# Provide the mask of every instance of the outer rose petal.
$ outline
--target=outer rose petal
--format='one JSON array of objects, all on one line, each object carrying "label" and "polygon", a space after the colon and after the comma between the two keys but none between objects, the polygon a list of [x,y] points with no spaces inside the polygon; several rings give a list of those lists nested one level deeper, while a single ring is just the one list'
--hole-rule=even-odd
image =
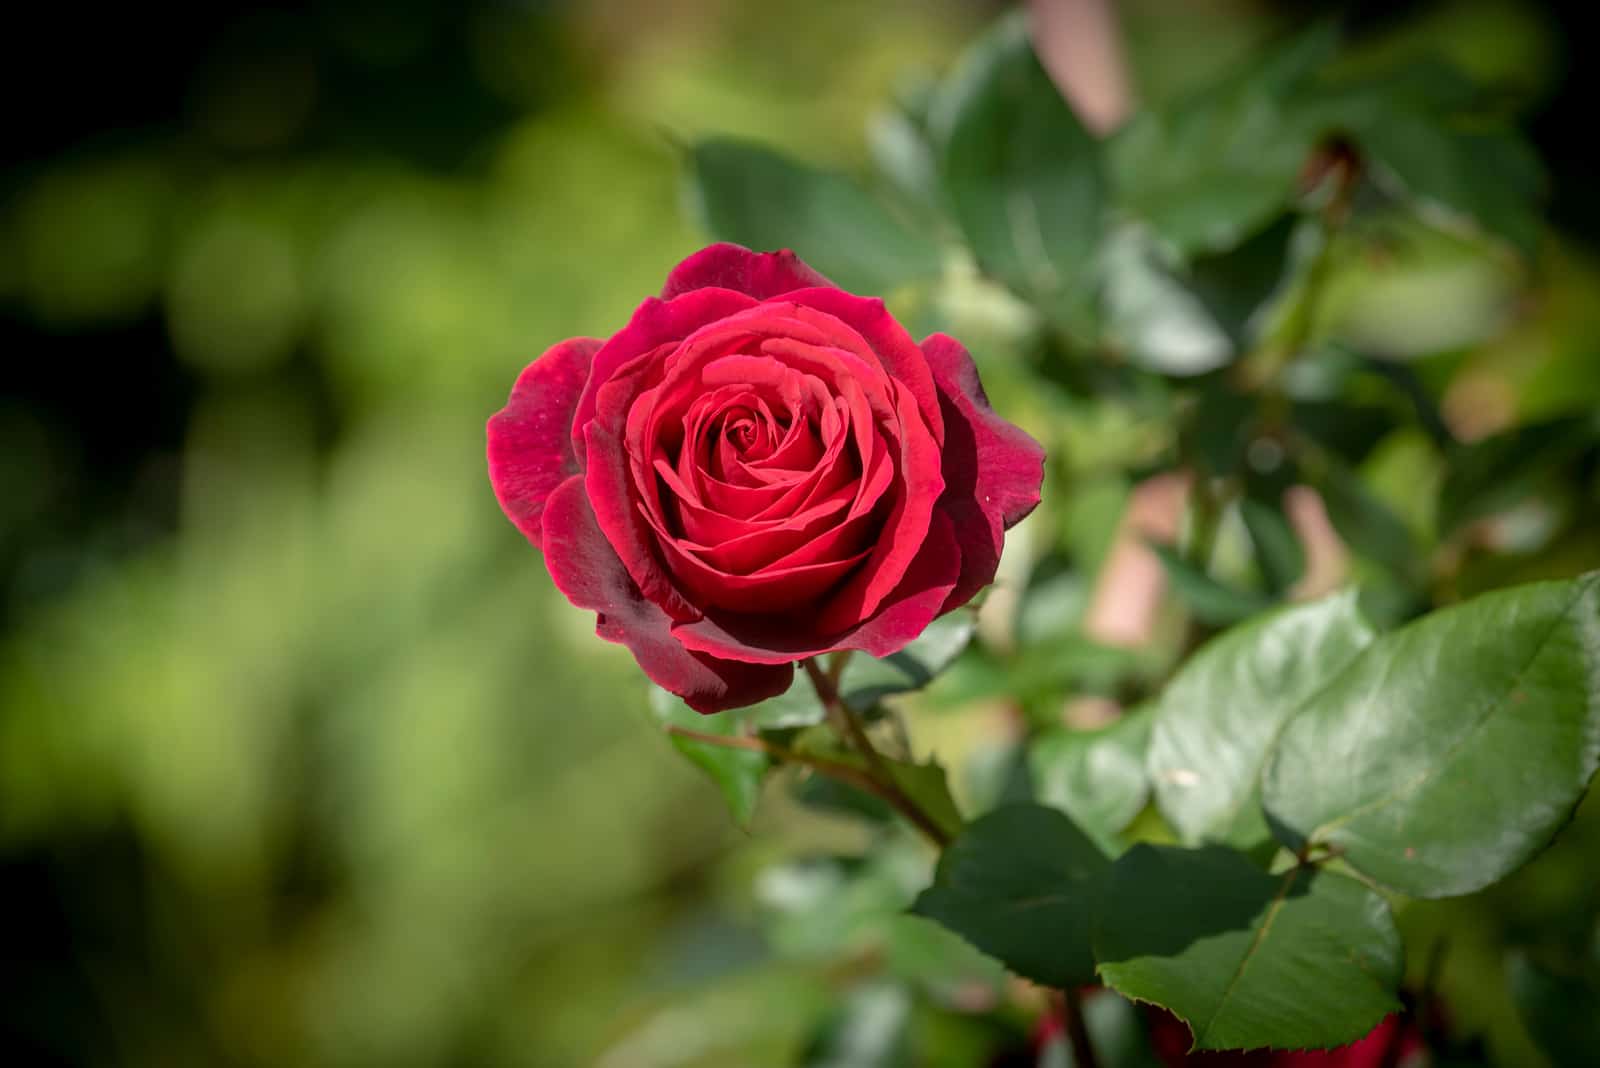
[{"label": "outer rose petal", "polygon": [[736,244],[718,243],[707,247],[685,259],[670,273],[661,295],[664,301],[697,289],[713,287],[733,290],[763,301],[798,288],[831,287],[832,283],[804,263],[792,251],[785,249],[769,253],[757,253]]},{"label": "outer rose petal", "polygon": [[961,572],[960,552],[949,518],[937,509],[932,515],[927,537],[903,580],[871,618],[835,635],[807,633],[802,622],[781,617],[735,617],[724,620],[704,619],[675,626],[673,633],[688,649],[724,658],[762,664],[777,664],[843,649],[859,649],[879,658],[898,652],[916,638],[939,613]]},{"label": "outer rose petal", "polygon": [[927,337],[922,346],[940,392],[946,430],[942,467],[946,488],[939,505],[953,521],[962,556],[962,574],[944,607],[945,611],[963,604],[993,580],[1003,547],[1004,531],[1026,517],[1039,503],[1045,452],[1031,436],[996,415],[989,405],[970,354],[960,343],[942,333]]},{"label": "outer rose petal", "polygon": [[524,370],[513,387],[508,404],[487,422],[487,455],[491,482],[504,513],[536,547],[542,547],[541,521],[547,499],[560,483],[579,469],[570,434],[574,411],[587,380],[593,355],[604,344],[597,339],[575,338],[552,347]]},{"label": "outer rose petal", "polygon": [[700,712],[711,713],[751,704],[785,692],[793,679],[793,664],[761,665],[733,662],[689,651],[672,637],[670,617],[641,595],[597,525],[580,475],[565,480],[550,496],[544,510],[545,559],[555,585],[574,605],[598,611],[597,634],[607,640],[628,646],[647,676]]}]

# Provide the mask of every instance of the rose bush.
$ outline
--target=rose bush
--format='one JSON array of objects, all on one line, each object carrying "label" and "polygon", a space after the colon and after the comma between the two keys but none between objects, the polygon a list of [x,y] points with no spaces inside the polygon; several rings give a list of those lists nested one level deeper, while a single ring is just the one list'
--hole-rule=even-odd
[{"label": "rose bush", "polygon": [[660,299],[648,299],[610,340],[579,338],[557,344],[522,372],[504,409],[488,420],[488,465],[503,511],[543,554],[556,587],[575,605],[597,611],[599,636],[627,645],[650,678],[704,713],[746,705],[785,691],[797,660],[844,648],[884,656],[902,649],[936,617],[963,604],[994,578],[1006,530],[1038,504],[1044,457],[1038,443],[991,411],[967,350],[942,333],[917,344],[877,300],[841,291],[789,252],[763,253],[721,243],[698,252],[671,271]]}]

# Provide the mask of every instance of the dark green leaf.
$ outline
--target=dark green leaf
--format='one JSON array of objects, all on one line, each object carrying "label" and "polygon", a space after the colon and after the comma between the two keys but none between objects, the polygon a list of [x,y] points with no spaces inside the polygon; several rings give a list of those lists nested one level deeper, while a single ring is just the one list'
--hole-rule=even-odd
[{"label": "dark green leaf", "polygon": [[1272,605],[1271,599],[1263,595],[1226,585],[1188,561],[1171,546],[1151,543],[1150,547],[1160,560],[1175,592],[1195,616],[1205,622],[1220,625],[1231,624],[1263,611]]},{"label": "dark green leaf", "polygon": [[1225,842],[1245,849],[1270,837],[1261,812],[1259,778],[1273,740],[1299,704],[1328,683],[1375,638],[1350,591],[1286,609],[1231,629],[1204,646],[1187,662],[1160,697],[1148,751],[1149,773],[1162,813],[1184,843]]},{"label": "dark green leaf", "polygon": [[721,139],[700,142],[691,149],[691,189],[704,225],[713,236],[760,250],[789,248],[837,284],[856,293],[883,294],[916,279],[935,277],[942,271],[941,251],[935,242],[904,225],[857,184],[846,177],[806,166],[753,143]]},{"label": "dark green leaf", "polygon": [[1600,761],[1600,572],[1574,580],[1534,584],[1494,593],[1434,613],[1376,641],[1330,684],[1306,702],[1281,733],[1263,777],[1263,800],[1275,833],[1294,849],[1307,842],[1336,849],[1356,868],[1389,887],[1419,897],[1467,894],[1502,878],[1538,852],[1571,814]]},{"label": "dark green leaf", "polygon": [[940,765],[933,762],[922,764],[885,759],[885,763],[898,786],[947,834],[954,835],[960,832],[964,822],[950,794],[945,769]]},{"label": "dark green leaf", "polygon": [[1133,709],[1112,724],[1096,730],[1053,729],[1040,735],[1029,747],[1029,763],[1037,801],[1065,812],[1108,852],[1118,852],[1116,835],[1130,824],[1148,802],[1149,784],[1145,770],[1145,753],[1154,716],[1152,709]]},{"label": "dark green leaf", "polygon": [[1093,938],[1101,978],[1128,997],[1164,1006],[1190,1025],[1196,1049],[1281,1048],[1326,1048],[1358,1039],[1400,1005],[1395,992],[1402,973],[1402,944],[1384,899],[1353,880],[1304,866],[1282,874],[1267,874],[1238,852],[1216,846],[1197,850],[1139,845],[1118,859],[1107,881]]},{"label": "dark green leaf", "polygon": [[1093,980],[1089,936],[1093,902],[1109,862],[1093,842],[1061,812],[1036,805],[1002,806],[969,825],[942,854],[933,884],[918,897],[913,911],[945,925],[1023,977],[1052,986],[1076,985]]},{"label": "dark green leaf", "polygon": [[1576,417],[1522,427],[1455,449],[1449,457],[1449,468],[1439,495],[1439,524],[1442,531],[1450,531],[1475,520],[1509,508],[1531,492],[1541,479],[1600,441],[1600,418]]},{"label": "dark green leaf", "polygon": [[[735,819],[741,824],[748,824],[758,801],[762,782],[771,765],[771,759],[761,752],[714,745],[675,735],[668,735],[674,747],[709,776],[721,791]],[[702,716],[673,695],[657,687],[651,687],[649,703],[653,717],[664,726],[677,726],[712,735],[735,736],[743,730],[740,719],[727,714]]]},{"label": "dark green leaf", "polygon": [[1399,578],[1410,580],[1419,577],[1420,564],[1412,534],[1402,519],[1364,484],[1356,473],[1335,460],[1330,462],[1315,481],[1322,494],[1329,518],[1338,533],[1357,553],[1384,566]]},{"label": "dark green leaf", "polygon": [[1600,1047],[1600,959],[1589,962],[1587,967],[1573,969],[1572,974],[1558,974],[1542,967],[1519,951],[1511,955],[1507,963],[1508,980],[1513,999],[1528,1030],[1556,1068],[1590,1068]]},{"label": "dark green leaf", "polygon": [[1104,192],[1098,143],[1084,129],[1034,55],[1022,18],[1006,18],[970,49],[940,93],[931,119],[940,143],[940,163],[946,194],[959,224],[983,269],[1039,302],[1049,314],[1076,319],[1089,292],[1086,284],[1101,231]]},{"label": "dark green leaf", "polygon": [[1324,125],[1321,115],[1310,108],[1304,88],[1310,75],[1333,53],[1338,37],[1325,24],[1291,42],[1271,48],[1241,75],[1185,96],[1169,109],[1141,112],[1111,140],[1108,154],[1115,200],[1126,212],[1147,222],[1182,255],[1232,248],[1285,212],[1296,196],[1296,180]]},{"label": "dark green leaf", "polygon": [[1305,556],[1298,537],[1280,510],[1259,500],[1247,498],[1239,502],[1240,515],[1250,537],[1256,559],[1269,586],[1273,591],[1281,593],[1295,584],[1304,572]]}]

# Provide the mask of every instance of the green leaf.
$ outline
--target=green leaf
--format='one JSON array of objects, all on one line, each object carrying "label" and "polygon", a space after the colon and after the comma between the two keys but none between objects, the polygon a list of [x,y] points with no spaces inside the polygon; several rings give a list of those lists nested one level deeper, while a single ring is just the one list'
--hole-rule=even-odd
[{"label": "green leaf", "polygon": [[1226,585],[1188,561],[1171,546],[1153,543],[1148,546],[1158,557],[1174,590],[1194,615],[1205,622],[1220,625],[1231,624],[1272,607],[1271,599],[1263,595]]},{"label": "green leaf", "polygon": [[1170,108],[1140,112],[1109,142],[1108,157],[1115,199],[1124,212],[1147,222],[1182,255],[1233,248],[1288,209],[1296,194],[1296,180],[1324,125],[1304,89],[1310,75],[1332,54],[1338,38],[1330,26],[1322,25],[1293,41],[1270,48],[1242,74],[1185,96]]},{"label": "green leaf", "polygon": [[[669,734],[670,743],[691,762],[707,774],[718,787],[735,819],[742,825],[748,825],[758,801],[762,782],[772,763],[766,754],[756,751],[724,747]],[[729,714],[701,715],[665,690],[652,686],[649,701],[651,715],[664,726],[677,726],[713,735],[732,736],[740,734],[743,729],[740,719]]]},{"label": "green leaf", "polygon": [[1184,284],[1176,259],[1153,240],[1141,226],[1120,227],[1109,240],[1103,259],[1105,326],[1108,341],[1142,368],[1174,376],[1196,376],[1229,364],[1238,352],[1232,338],[1213,316],[1205,303]]},{"label": "green leaf", "polygon": [[1093,903],[1109,861],[1093,842],[1061,812],[1036,805],[1012,805],[998,808],[968,826],[942,854],[933,884],[918,897],[912,911],[939,922],[1023,977],[1054,987],[1091,982],[1094,970],[1089,941]]},{"label": "green leaf", "polygon": [[1382,565],[1398,577],[1409,580],[1418,577],[1420,565],[1414,540],[1410,530],[1399,516],[1364,484],[1355,472],[1335,460],[1328,463],[1315,480],[1316,486],[1322,494],[1329,518],[1338,533],[1357,553]]},{"label": "green leaf", "polygon": [[1154,716],[1150,709],[1133,709],[1112,724],[1096,730],[1053,729],[1043,733],[1029,746],[1028,757],[1037,801],[1066,813],[1109,853],[1120,851],[1116,836],[1136,818],[1149,797],[1149,783],[1145,770],[1145,753]]},{"label": "green leaf", "polygon": [[1470,893],[1500,879],[1536,854],[1569,817],[1600,762],[1600,572],[1569,581],[1532,584],[1494,593],[1433,613],[1379,639],[1302,707],[1281,733],[1263,777],[1263,800],[1275,834],[1294,849],[1306,843],[1336,849],[1356,868],[1392,889],[1423,898]]},{"label": "green leaf", "polygon": [[953,836],[961,832],[964,822],[949,790],[945,769],[935,761],[924,764],[899,761],[885,758],[884,762],[897,785],[946,833]]},{"label": "green leaf", "polygon": [[945,190],[956,219],[983,269],[1039,302],[1048,314],[1077,319],[1089,294],[1086,282],[1101,232],[1104,188],[1098,142],[1084,129],[1032,51],[1024,18],[1004,18],[969,50],[941,90],[931,120],[940,142],[940,164]]},{"label": "green leaf", "polygon": [[1384,899],[1354,880],[1302,866],[1282,874],[1267,874],[1238,852],[1215,846],[1197,850],[1139,844],[1115,862],[1107,882],[1093,936],[1100,977],[1126,996],[1164,1006],[1189,1024],[1197,1050],[1256,1048],[1325,1048],[1356,1040],[1401,1005],[1395,994],[1402,972],[1402,942]]},{"label": "green leaf", "polygon": [[1330,681],[1374,640],[1375,634],[1360,613],[1354,590],[1285,609],[1229,630],[1204,646],[1187,662],[1160,697],[1148,749],[1148,769],[1160,809],[1184,843],[1223,842],[1246,849],[1271,837],[1260,807],[1260,776],[1274,738],[1298,706]]},{"label": "green leaf", "polygon": [[1584,968],[1575,968],[1571,974],[1558,974],[1542,967],[1522,952],[1512,953],[1507,963],[1508,980],[1513,1000],[1528,1031],[1557,1068],[1587,1068],[1594,1063],[1595,1051],[1600,1049],[1600,954]]},{"label": "green leaf", "polygon": [[900,651],[883,658],[874,658],[858,652],[851,655],[840,680],[840,692],[845,702],[858,711],[865,711],[885,697],[917,690],[929,684],[956,659],[969,644],[976,628],[976,613],[969,611],[955,611],[933,621],[914,641]]},{"label": "green leaf", "polygon": [[942,272],[942,254],[936,242],[904,225],[862,188],[842,175],[815,169],[750,142],[716,139],[696,143],[689,152],[691,194],[704,226],[713,236],[760,250],[788,248],[840,286],[857,293],[884,294],[917,279],[936,277]]},{"label": "green leaf", "polygon": [[1448,471],[1439,494],[1439,524],[1442,531],[1452,531],[1465,524],[1509,508],[1533,491],[1536,485],[1553,470],[1561,468],[1600,441],[1600,418],[1581,416],[1521,427],[1455,449],[1450,456]]},{"label": "green leaf", "polygon": [[1305,568],[1305,555],[1299,539],[1280,510],[1255,498],[1244,498],[1239,505],[1240,516],[1249,535],[1258,563],[1270,589],[1278,593],[1288,590],[1301,578]]}]

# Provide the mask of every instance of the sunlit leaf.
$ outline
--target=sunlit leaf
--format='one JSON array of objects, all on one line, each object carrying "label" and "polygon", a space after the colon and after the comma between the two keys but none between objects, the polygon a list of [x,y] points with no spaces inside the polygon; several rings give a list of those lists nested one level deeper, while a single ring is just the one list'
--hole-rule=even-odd
[{"label": "sunlit leaf", "polygon": [[1533,584],[1490,594],[1434,613],[1376,641],[1331,683],[1306,701],[1280,734],[1263,776],[1263,800],[1275,834],[1293,849],[1308,844],[1336,850],[1354,867],[1389,887],[1414,896],[1438,897],[1469,893],[1502,878],[1538,852],[1569,817],[1600,762],[1600,572],[1574,580]]}]

